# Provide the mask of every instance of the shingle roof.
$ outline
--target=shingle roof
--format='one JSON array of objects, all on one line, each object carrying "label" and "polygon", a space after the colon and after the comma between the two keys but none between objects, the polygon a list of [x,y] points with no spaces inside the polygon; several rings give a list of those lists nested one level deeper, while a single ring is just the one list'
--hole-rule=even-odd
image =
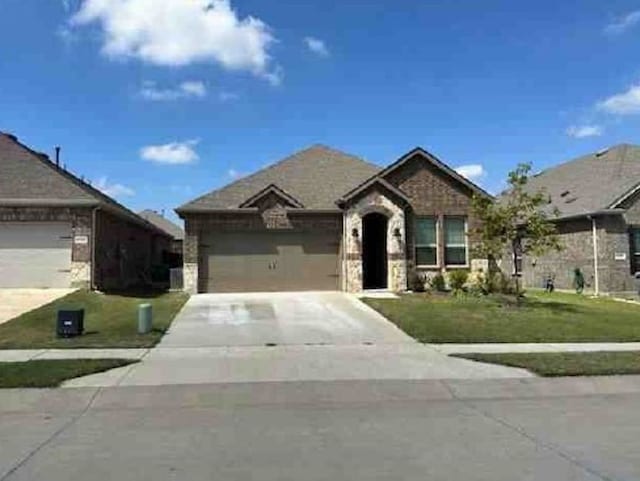
[{"label": "shingle roof", "polygon": [[531,192],[542,188],[550,196],[552,202],[550,208],[556,207],[560,212],[560,218],[593,213],[617,207],[617,202],[640,184],[640,147],[626,144],[622,144],[600,152],[586,155],[546,170],[530,178],[528,188]]},{"label": "shingle roof", "polygon": [[180,207],[175,211],[182,212],[203,210],[236,209],[247,199],[257,194],[272,184],[299,201],[305,209],[316,210],[337,210],[336,201],[347,192],[381,170],[381,168],[356,157],[322,145],[314,145],[251,175],[196,199]]},{"label": "shingle roof", "polygon": [[150,209],[146,209],[138,213],[139,216],[145,219],[153,224],[157,227],[173,237],[176,240],[184,240],[184,230],[180,227],[169,220],[162,215]]},{"label": "shingle roof", "polygon": [[41,154],[20,143],[15,136],[0,132],[0,206],[54,206],[103,207],[116,214],[149,229],[165,235],[163,231],[154,226],[114,200],[66,170],[55,165],[45,154]]}]

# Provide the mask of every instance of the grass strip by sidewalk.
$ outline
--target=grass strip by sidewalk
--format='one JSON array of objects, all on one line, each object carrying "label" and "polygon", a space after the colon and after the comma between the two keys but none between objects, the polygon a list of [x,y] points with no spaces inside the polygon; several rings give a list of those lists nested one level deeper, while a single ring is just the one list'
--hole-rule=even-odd
[{"label": "grass strip by sidewalk", "polygon": [[0,362],[0,388],[37,388],[56,387],[66,380],[129,365],[139,361],[128,359],[69,359],[57,360],[35,360],[23,362]]},{"label": "grass strip by sidewalk", "polygon": [[454,354],[450,356],[487,363],[503,365],[513,367],[524,368],[544,377],[571,376],[627,375],[634,374],[640,374],[640,352],[616,352],[602,351],[600,352],[564,352],[542,353],[476,353]]},{"label": "grass strip by sidewalk", "polygon": [[574,294],[558,293],[549,294],[542,292],[530,291],[521,303],[517,304],[514,297],[495,295],[477,297],[469,295],[460,296],[429,294],[406,294],[397,299],[363,299],[366,303],[378,311],[410,336],[421,342],[430,343],[505,343],[618,342],[640,341],[640,306],[604,298],[595,299]]},{"label": "grass strip by sidewalk", "polygon": [[[0,349],[94,348],[140,348],[153,347],[162,337],[188,298],[187,294],[175,292],[127,293],[108,294],[79,290],[0,325]],[[85,309],[85,332],[82,336],[66,339],[56,338],[56,325],[57,311],[61,309],[78,309]],[[140,303],[151,303],[153,312],[153,329],[150,333],[142,335],[137,334],[137,310]]]}]

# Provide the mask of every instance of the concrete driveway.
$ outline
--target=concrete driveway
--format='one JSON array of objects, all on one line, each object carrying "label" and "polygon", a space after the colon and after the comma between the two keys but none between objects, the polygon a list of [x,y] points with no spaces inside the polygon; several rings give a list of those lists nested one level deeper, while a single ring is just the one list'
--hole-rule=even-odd
[{"label": "concrete driveway", "polygon": [[0,324],[10,320],[26,312],[30,311],[53,301],[74,291],[76,289],[29,289],[7,288],[2,288],[0,291]]},{"label": "concrete driveway", "polygon": [[462,379],[528,377],[533,376],[525,370],[480,363],[446,356],[432,347],[417,343],[376,312],[351,295],[338,292],[305,292],[301,293],[236,294],[205,294],[193,296],[184,307],[159,345],[144,356],[141,363],[66,382],[66,386],[114,386],[299,381],[322,381],[378,379]]},{"label": "concrete driveway", "polygon": [[413,339],[405,334],[379,314],[352,296],[341,292],[304,292],[300,293],[204,294],[192,296],[174,321],[168,333],[163,339],[160,347],[268,346],[280,345],[353,345],[415,343]]}]

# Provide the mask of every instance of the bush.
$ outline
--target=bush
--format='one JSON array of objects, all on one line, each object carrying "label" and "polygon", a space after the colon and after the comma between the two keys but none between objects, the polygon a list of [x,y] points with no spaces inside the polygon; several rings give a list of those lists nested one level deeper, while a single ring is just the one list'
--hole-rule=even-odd
[{"label": "bush", "polygon": [[469,275],[469,271],[461,269],[462,270],[452,270],[449,274],[449,283],[452,290],[455,293],[462,291],[464,287],[467,282]]},{"label": "bush", "polygon": [[413,292],[425,292],[425,288],[426,278],[419,273],[414,271],[412,275],[410,283],[410,287]]},{"label": "bush", "polygon": [[446,290],[446,282],[444,277],[442,274],[438,273],[432,279],[431,277],[430,284],[432,288],[432,289],[438,292],[445,292]]}]

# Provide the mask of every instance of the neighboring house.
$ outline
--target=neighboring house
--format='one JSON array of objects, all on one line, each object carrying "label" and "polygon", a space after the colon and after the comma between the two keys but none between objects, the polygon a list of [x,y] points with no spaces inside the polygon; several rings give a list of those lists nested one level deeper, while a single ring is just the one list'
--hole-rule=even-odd
[{"label": "neighboring house", "polygon": [[170,252],[182,256],[184,234],[184,230],[179,226],[167,219],[163,214],[150,209],[147,209],[137,213],[138,215],[166,233],[171,236],[172,240],[170,248]]},{"label": "neighboring house", "polygon": [[153,255],[170,245],[171,237],[51,160],[45,155],[34,151],[19,142],[15,136],[0,133],[0,287],[88,287],[100,289],[118,289],[149,282],[151,266],[160,260]]},{"label": "neighboring house", "polygon": [[542,287],[546,277],[554,277],[556,289],[572,289],[574,285],[574,271],[577,267],[583,273],[589,289],[598,293],[612,293],[636,290],[635,274],[640,271],[640,147],[629,145],[620,145],[587,155],[546,170],[530,179],[528,189],[535,190],[544,189],[551,199],[550,212],[557,207],[559,215],[555,220],[564,250],[539,257],[529,256],[523,260],[524,286]]},{"label": "neighboring house", "polygon": [[385,169],[325,146],[313,146],[260,171],[181,206],[175,211],[185,220],[184,269],[185,290],[196,292],[303,290],[344,290],[354,292],[369,289],[405,290],[414,272],[432,273],[471,266],[471,262],[466,232],[471,224],[470,203],[472,196],[488,194],[422,149],[416,148]]}]

